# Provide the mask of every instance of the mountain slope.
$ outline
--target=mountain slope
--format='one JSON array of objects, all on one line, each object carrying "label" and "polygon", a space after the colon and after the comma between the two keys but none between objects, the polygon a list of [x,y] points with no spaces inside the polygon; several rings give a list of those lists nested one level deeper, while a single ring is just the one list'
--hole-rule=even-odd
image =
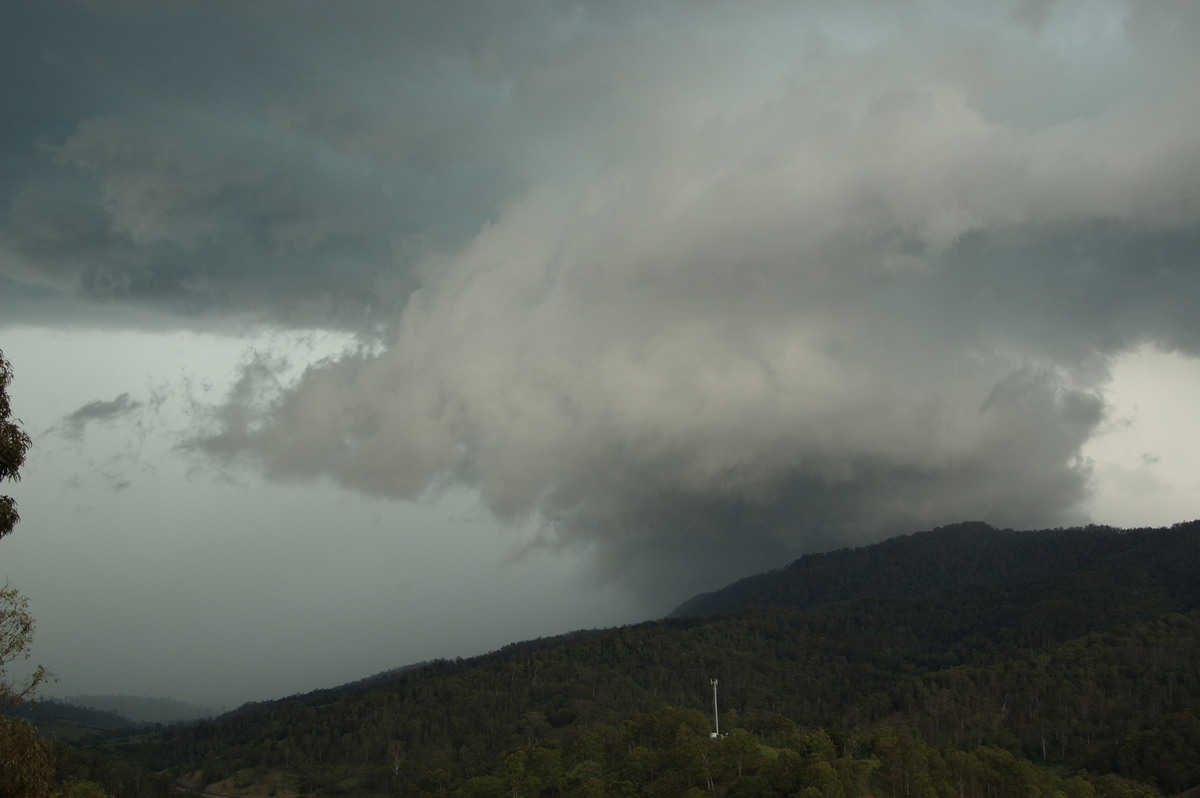
[{"label": "mountain slope", "polygon": [[[822,561],[822,576],[844,600],[816,607],[758,606],[715,617],[680,618],[522,643],[471,660],[433,663],[376,680],[258,705],[186,729],[165,731],[154,740],[113,746],[126,757],[182,774],[200,769],[202,782],[290,783],[297,792],[324,795],[381,795],[398,790],[434,792],[503,776],[509,758],[547,750],[564,762],[589,740],[607,739],[671,706],[694,713],[661,721],[700,730],[711,698],[709,679],[720,678],[723,726],[792,751],[800,729],[827,729],[840,757],[880,767],[876,747],[901,727],[914,747],[937,745],[969,758],[977,746],[996,746],[1015,762],[1070,768],[1093,767],[1174,790],[1192,777],[1154,764],[1157,753],[1188,745],[1192,717],[1200,716],[1200,653],[1198,602],[1197,524],[1163,530],[1058,530],[1042,533],[996,533],[1008,546],[997,550],[986,529],[926,533],[895,541],[890,549],[907,568],[884,567],[873,596],[863,575],[889,548],[883,544]],[[909,571],[977,575],[967,587],[918,589]],[[598,778],[617,778],[618,760],[637,746],[613,744],[613,765],[598,765]],[[584,789],[586,778],[561,772],[555,794]],[[848,775],[845,789],[879,789]],[[912,551],[939,552],[938,563],[927,563]],[[1053,554],[1056,567],[1028,563]],[[1142,661],[1137,650],[1160,653]],[[1041,685],[1032,699],[1027,685]]]},{"label": "mountain slope", "polygon": [[1200,520],[1163,529],[1118,530],[1107,526],[1033,531],[998,530],[982,523],[964,523],[898,537],[865,547],[804,556],[782,569],[744,578],[722,589],[693,597],[671,613],[674,618],[728,612],[756,605],[811,607],[862,597],[916,597],[966,587],[1017,582],[1055,575],[1095,570],[1143,570],[1189,594],[1189,601],[1197,598],[1200,587],[1186,579],[1200,556]]}]

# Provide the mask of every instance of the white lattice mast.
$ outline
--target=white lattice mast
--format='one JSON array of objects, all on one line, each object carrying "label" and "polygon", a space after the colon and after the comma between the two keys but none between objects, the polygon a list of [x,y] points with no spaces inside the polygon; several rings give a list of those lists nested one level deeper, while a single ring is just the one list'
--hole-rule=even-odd
[{"label": "white lattice mast", "polygon": [[719,718],[717,696],[718,679],[714,678],[710,680],[713,690],[713,700],[714,722],[715,731],[712,736],[715,737],[719,737],[720,733],[719,728]]}]

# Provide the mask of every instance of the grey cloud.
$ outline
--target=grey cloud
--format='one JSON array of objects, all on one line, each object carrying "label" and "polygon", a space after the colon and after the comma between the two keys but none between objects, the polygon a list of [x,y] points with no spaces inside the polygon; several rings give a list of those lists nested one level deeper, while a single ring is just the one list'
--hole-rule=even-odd
[{"label": "grey cloud", "polygon": [[256,4],[220,9],[202,3],[107,5],[53,2],[18,9],[12,30],[29,36],[3,54],[5,73],[31,76],[4,89],[10,125],[0,142],[9,210],[0,230],[0,278],[17,289],[33,287],[83,300],[167,311],[182,325],[201,325],[206,317],[250,316],[295,326],[337,326],[356,329],[384,323],[398,311],[415,282],[409,271],[415,256],[435,246],[453,245],[475,232],[502,198],[520,186],[531,139],[506,99],[506,76],[489,77],[471,65],[487,27],[458,29],[426,4],[341,3],[335,13],[321,4]]},{"label": "grey cloud", "polygon": [[[449,4],[319,4],[247,4],[236,11],[184,6],[204,45],[231,56],[227,66],[188,46],[170,95],[146,69],[115,93],[149,101],[90,110],[46,137],[43,173],[18,184],[0,245],[10,281],[198,315],[240,312],[294,324],[390,324],[385,346],[313,366],[295,386],[279,386],[270,361],[255,362],[194,446],[221,458],[243,458],[279,478],[331,478],[359,492],[414,499],[450,485],[470,485],[501,520],[541,519],[545,544],[590,550],[600,576],[626,578],[661,601],[808,550],[966,518],[1022,527],[1077,521],[1091,471],[1079,452],[1105,419],[1101,394],[1111,357],[1145,342],[1199,355],[1200,142],[1194,4],[1060,3],[927,4],[920,15],[883,3],[631,3],[501,4],[469,15]],[[129,6],[140,25],[171,27],[151,6]]]},{"label": "grey cloud", "polygon": [[[21,77],[0,89],[7,113],[0,148],[8,218],[0,222],[0,280],[50,312],[60,305],[44,296],[166,311],[180,325],[199,326],[211,317],[252,316],[290,325],[359,328],[388,323],[422,279],[432,249],[452,253],[523,191],[545,181],[595,172],[604,162],[667,146],[681,124],[695,125],[776,91],[773,79],[795,58],[793,38],[818,36],[817,22],[767,4],[731,11],[718,4],[560,3],[443,4],[374,2],[206,4],[100,4],[61,0],[24,6],[12,12],[0,69]],[[891,12],[873,8],[857,17],[891,21]]]},{"label": "grey cloud", "polygon": [[122,468],[122,463],[106,463],[101,467],[95,469],[83,476],[77,474],[65,482],[66,486],[73,490],[80,490],[91,484],[103,485],[105,489],[115,494],[119,494],[131,486],[133,482]]},{"label": "grey cloud", "polygon": [[97,400],[88,403],[64,417],[57,429],[65,438],[82,439],[88,424],[110,422],[129,417],[143,408],[143,403],[132,399],[128,393],[123,393],[109,401]]},{"label": "grey cloud", "polygon": [[[0,245],[5,251],[10,279],[75,291],[92,300],[150,304],[182,315],[239,313],[293,323],[361,324],[395,305],[388,285],[402,285],[404,234],[393,231],[383,186],[370,167],[309,142],[285,146],[255,131],[234,133],[220,127],[152,117],[95,117],[82,122],[71,137],[53,151],[57,160],[79,172],[73,183],[33,184],[16,196]],[[99,195],[90,203],[80,195]]]}]

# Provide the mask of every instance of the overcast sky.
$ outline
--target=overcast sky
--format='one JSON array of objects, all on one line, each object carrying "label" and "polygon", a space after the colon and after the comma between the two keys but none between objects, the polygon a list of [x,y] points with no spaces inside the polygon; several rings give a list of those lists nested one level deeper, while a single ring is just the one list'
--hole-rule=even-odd
[{"label": "overcast sky", "polygon": [[4,5],[0,23],[0,347],[14,366],[13,407],[36,442],[15,495],[24,520],[0,546],[0,576],[28,594],[40,625],[35,657],[62,677],[48,692],[161,694],[225,707],[335,684],[420,659],[481,653],[516,639],[656,617],[691,595],[804,554],[969,519],[1023,529],[1082,523],[1161,525],[1200,517],[1200,108],[1200,5],[1186,0],[1014,0],[1010,2],[708,2],[697,0],[471,2],[46,0]]}]

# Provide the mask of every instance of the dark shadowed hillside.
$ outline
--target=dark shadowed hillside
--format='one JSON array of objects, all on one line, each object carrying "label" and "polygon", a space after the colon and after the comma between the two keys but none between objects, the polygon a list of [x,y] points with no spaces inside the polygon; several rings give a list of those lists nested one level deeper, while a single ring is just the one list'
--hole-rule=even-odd
[{"label": "dark shadowed hillside", "polygon": [[1122,530],[1096,526],[1036,531],[997,530],[983,523],[964,523],[893,538],[867,547],[804,556],[784,568],[742,579],[722,589],[695,596],[671,613],[675,617],[715,614],[760,605],[809,608],[845,600],[869,597],[919,597],[967,587],[1019,582],[1050,576],[1090,571],[1145,572],[1195,599],[1200,586],[1188,578],[1194,571],[1200,549],[1200,521],[1163,529]]}]

